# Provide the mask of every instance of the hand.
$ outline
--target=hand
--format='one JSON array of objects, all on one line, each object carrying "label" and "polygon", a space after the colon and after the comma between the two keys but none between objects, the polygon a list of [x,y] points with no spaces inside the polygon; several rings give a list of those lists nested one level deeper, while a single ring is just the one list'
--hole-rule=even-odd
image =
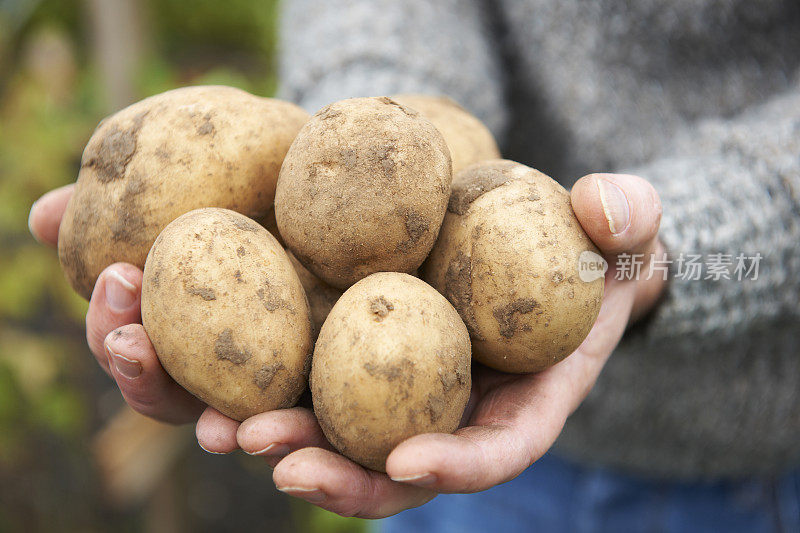
[{"label": "hand", "polygon": [[[473,393],[465,417],[468,425],[451,434],[420,434],[400,444],[386,461],[389,476],[365,469],[334,452],[321,431],[311,410],[300,407],[260,414],[240,424],[207,407],[196,426],[199,444],[212,453],[229,453],[240,446],[247,452],[265,457],[275,469],[274,480],[279,489],[344,515],[374,518],[387,516],[424,503],[440,492],[478,492],[513,478],[544,454],[558,436],[565,421],[585,397],[630,321],[646,313],[662,293],[664,283],[657,275],[648,281],[617,281],[607,274],[605,297],[598,320],[586,340],[569,358],[544,372],[531,375],[507,375],[476,365],[473,375]],[[178,423],[193,420],[205,406],[173,382],[160,365],[150,342],[140,324],[139,298],[142,272],[132,265],[118,263],[107,268],[99,277],[87,315],[87,340],[99,363],[114,377],[127,401],[137,411],[161,420]],[[572,205],[583,227],[613,265],[615,254],[660,252],[662,248],[657,238],[660,209],[657,194],[646,181],[630,175],[592,175],[581,179],[572,190]],[[39,240],[53,246],[57,240],[58,226],[73,188],[69,186],[47,193],[31,208],[30,229]],[[622,191],[624,198],[620,201],[613,191]]]},{"label": "hand", "polygon": [[[105,269],[98,278],[90,302],[86,318],[87,340],[91,351],[101,366],[117,383],[125,399],[134,410],[158,420],[173,423],[183,423],[197,420],[206,406],[174,382],[161,366],[150,341],[141,325],[140,300],[142,271],[133,265],[117,262]],[[31,233],[42,243],[52,246],[57,244],[59,225],[75,185],[69,185],[46,193],[32,206],[29,221]]]},{"label": "hand", "polygon": [[438,493],[470,493],[484,490],[516,477],[551,448],[567,418],[586,396],[630,322],[648,312],[663,290],[664,283],[658,275],[647,281],[614,279],[615,256],[620,253],[659,253],[662,249],[657,237],[661,211],[658,195],[646,181],[633,175],[588,175],[577,182],[571,193],[573,208],[584,229],[609,260],[612,270],[607,274],[604,300],[597,322],[581,346],[564,361],[539,374],[519,375],[504,374],[476,364],[473,370],[473,392],[465,415],[466,425],[452,434],[421,434],[403,442],[387,457],[387,475],[367,470],[335,452],[325,438],[311,410],[300,407],[264,413],[248,419],[240,425],[210,410],[198,423],[197,434],[202,447],[222,454],[236,448],[235,441],[248,453],[263,456],[274,469],[273,478],[278,489],[343,515],[370,518],[385,517],[427,502]]}]

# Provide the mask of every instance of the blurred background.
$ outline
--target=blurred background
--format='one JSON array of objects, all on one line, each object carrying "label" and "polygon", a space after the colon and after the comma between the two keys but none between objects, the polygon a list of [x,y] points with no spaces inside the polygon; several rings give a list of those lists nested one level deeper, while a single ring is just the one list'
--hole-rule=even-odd
[{"label": "blurred background", "polygon": [[267,0],[0,0],[0,531],[166,531],[236,531],[251,527],[266,531],[333,532],[367,531],[367,522],[342,518],[276,492],[268,465],[241,452],[225,456],[208,455],[197,446],[192,427],[175,428],[150,421],[126,409],[115,385],[95,363],[85,343],[83,323],[86,303],[72,292],[60,271],[56,251],[37,245],[27,230],[27,216],[32,202],[47,190],[76,180],[82,149],[100,119],[134,101],[179,86],[199,84],[227,84],[269,97],[277,86],[275,61],[277,1]]}]

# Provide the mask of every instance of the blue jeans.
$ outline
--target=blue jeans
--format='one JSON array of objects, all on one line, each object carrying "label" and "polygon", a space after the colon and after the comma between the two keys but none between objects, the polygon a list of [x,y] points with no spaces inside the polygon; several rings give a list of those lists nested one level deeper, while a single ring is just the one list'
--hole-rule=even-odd
[{"label": "blue jeans", "polygon": [[800,469],[774,479],[685,483],[645,479],[603,469],[585,467],[548,454],[514,480],[481,493],[469,495],[441,495],[422,507],[406,511],[379,523],[379,529],[385,533],[457,533],[574,532],[579,533],[678,532],[683,533],[706,532],[800,532]]}]

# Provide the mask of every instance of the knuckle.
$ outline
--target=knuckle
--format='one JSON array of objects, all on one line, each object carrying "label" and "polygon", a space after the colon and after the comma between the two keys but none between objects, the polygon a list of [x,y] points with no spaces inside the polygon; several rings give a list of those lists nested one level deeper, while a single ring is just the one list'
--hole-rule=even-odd
[{"label": "knuckle", "polygon": [[369,509],[375,497],[375,489],[368,475],[364,474],[358,476],[354,483],[347,494],[330,502],[331,503],[324,508],[343,517],[369,517]]},{"label": "knuckle", "polygon": [[355,501],[348,500],[347,502],[340,503],[333,508],[327,509],[343,517],[347,518],[360,516],[361,512],[361,506]]},{"label": "knuckle", "polygon": [[126,402],[133,410],[142,415],[159,420],[162,411],[160,403],[155,395],[150,391],[138,389],[129,389],[122,391]]},{"label": "knuckle", "polygon": [[354,497],[346,502],[348,504],[343,510],[345,513],[341,515],[350,517],[362,515],[374,500],[379,491],[373,478],[367,472],[361,472],[356,481],[356,487],[354,491]]}]

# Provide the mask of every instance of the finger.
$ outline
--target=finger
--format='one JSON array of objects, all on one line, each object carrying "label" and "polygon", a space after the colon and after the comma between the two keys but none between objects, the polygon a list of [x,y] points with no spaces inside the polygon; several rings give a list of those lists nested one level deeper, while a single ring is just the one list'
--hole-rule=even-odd
[{"label": "finger", "polygon": [[608,356],[615,347],[624,332],[634,297],[635,288],[633,284],[612,281],[604,299],[597,322],[587,338],[577,351],[560,363],[541,373],[524,376],[487,391],[476,408],[467,426],[452,434],[424,434],[413,437],[401,443],[389,456],[386,464],[387,472],[393,480],[433,489],[440,492],[477,492],[513,479],[545,453],[555,441],[568,417],[593,384]]},{"label": "finger", "polygon": [[207,407],[198,420],[196,426],[196,436],[200,447],[207,452],[215,454],[225,454],[230,453],[239,448],[237,441],[237,433],[240,423],[224,415],[212,407]]},{"label": "finger", "polygon": [[29,216],[28,223],[31,234],[40,242],[52,246],[57,246],[59,226],[69,200],[73,193],[75,184],[71,184],[50,191],[42,196],[32,205]]},{"label": "finger", "polygon": [[283,492],[306,500],[328,510],[344,516],[356,516],[362,518],[380,518],[390,516],[404,510],[422,505],[434,497],[435,493],[426,489],[391,481],[385,474],[365,469],[337,453],[317,448],[304,448],[289,455],[274,468],[273,479],[277,488]]},{"label": "finger", "polygon": [[134,266],[126,263],[115,263],[104,270],[99,276],[92,294],[86,317],[86,327],[87,341],[91,351],[102,367],[108,371],[108,359],[104,345],[104,341],[109,333],[120,326],[141,322],[140,302],[142,278],[142,272]]},{"label": "finger", "polygon": [[623,252],[649,254],[654,251],[662,211],[659,196],[650,183],[638,176],[619,174],[592,174],[582,178],[576,182],[571,191],[571,202],[577,218],[588,235],[604,254],[609,255]]},{"label": "finger", "polygon": [[246,420],[240,425],[236,437],[239,445],[247,454],[263,456],[273,468],[284,457],[290,453],[299,449],[308,447],[331,448],[320,427],[314,414],[310,409],[299,407],[271,411],[254,416]]},{"label": "finger", "polygon": [[136,411],[142,414],[161,421],[176,424],[196,421],[205,407],[203,403],[177,384],[164,370],[144,329],[140,324],[130,324],[116,329],[105,338],[105,345],[110,371],[127,403]]}]

